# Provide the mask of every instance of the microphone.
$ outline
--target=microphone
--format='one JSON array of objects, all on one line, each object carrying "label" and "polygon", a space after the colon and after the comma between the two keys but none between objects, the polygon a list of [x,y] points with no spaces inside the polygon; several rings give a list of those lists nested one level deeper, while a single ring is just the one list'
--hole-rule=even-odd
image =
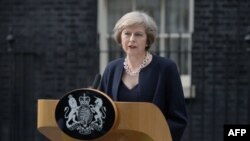
[{"label": "microphone", "polygon": [[101,79],[101,75],[100,74],[96,74],[95,78],[92,84],[91,88],[96,89],[98,89]]}]

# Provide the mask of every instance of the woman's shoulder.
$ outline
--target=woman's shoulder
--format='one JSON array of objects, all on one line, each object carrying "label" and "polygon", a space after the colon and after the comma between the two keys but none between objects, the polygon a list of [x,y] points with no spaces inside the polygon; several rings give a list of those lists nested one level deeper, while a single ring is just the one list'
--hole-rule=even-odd
[{"label": "woman's shoulder", "polygon": [[158,55],[154,55],[155,62],[159,65],[162,66],[168,67],[172,66],[176,66],[176,63],[172,60],[168,58],[159,56]]},{"label": "woman's shoulder", "polygon": [[107,66],[108,67],[112,67],[110,68],[117,67],[117,65],[122,63],[124,60],[124,58],[119,58],[114,60],[113,60],[108,63]]},{"label": "woman's shoulder", "polygon": [[122,69],[123,66],[124,58],[119,58],[111,61],[106,65],[105,72],[113,73],[114,71],[118,69],[119,71],[121,67]]},{"label": "woman's shoulder", "polygon": [[166,71],[167,73],[178,72],[178,69],[176,63],[172,60],[168,58],[159,56],[154,56],[155,61],[154,61],[158,67],[160,71]]}]

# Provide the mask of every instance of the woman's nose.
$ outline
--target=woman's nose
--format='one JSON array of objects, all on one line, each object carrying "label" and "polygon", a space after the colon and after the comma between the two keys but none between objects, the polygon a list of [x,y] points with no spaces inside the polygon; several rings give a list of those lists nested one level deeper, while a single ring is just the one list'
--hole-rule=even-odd
[{"label": "woman's nose", "polygon": [[135,37],[134,34],[131,34],[129,41],[135,41]]}]

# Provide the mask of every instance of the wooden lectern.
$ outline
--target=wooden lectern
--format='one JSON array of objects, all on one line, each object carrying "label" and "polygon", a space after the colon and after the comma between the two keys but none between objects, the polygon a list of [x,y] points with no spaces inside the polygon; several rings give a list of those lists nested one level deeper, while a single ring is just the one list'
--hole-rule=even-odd
[{"label": "wooden lectern", "polygon": [[[93,141],[172,141],[170,131],[167,123],[163,115],[159,109],[154,104],[143,102],[115,102],[117,109],[118,115],[116,123],[113,129],[107,134],[99,138]],[[79,141],[63,133],[57,125],[55,118],[55,108],[59,100],[54,100],[38,99],[38,112],[37,127],[40,132],[52,141]]]}]

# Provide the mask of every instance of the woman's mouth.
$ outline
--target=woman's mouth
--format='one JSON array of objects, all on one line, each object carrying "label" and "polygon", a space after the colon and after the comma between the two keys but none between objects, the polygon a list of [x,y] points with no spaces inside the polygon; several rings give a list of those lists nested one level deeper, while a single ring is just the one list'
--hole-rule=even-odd
[{"label": "woman's mouth", "polygon": [[127,46],[132,49],[136,48],[136,46],[132,45]]}]

